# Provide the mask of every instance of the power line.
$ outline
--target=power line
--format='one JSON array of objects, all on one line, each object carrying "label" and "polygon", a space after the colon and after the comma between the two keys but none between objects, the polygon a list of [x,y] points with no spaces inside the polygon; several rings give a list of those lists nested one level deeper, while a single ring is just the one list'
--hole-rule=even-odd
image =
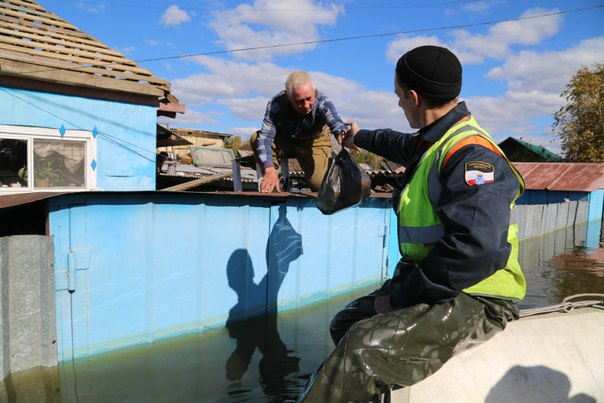
[{"label": "power line", "polygon": [[528,20],[581,12],[593,10],[599,8],[603,8],[604,4],[585,8],[554,12],[530,16],[481,22],[468,24],[452,25],[448,26],[401,31],[397,31],[386,33],[378,33],[352,36],[310,41],[297,42],[280,44],[258,46],[224,50],[205,52],[187,54],[176,56],[170,56],[154,58],[135,60],[138,63],[143,63],[155,61],[182,59],[190,57],[234,53],[248,51],[277,48],[299,46],[313,44],[320,44],[372,38],[393,36],[407,34],[412,34],[446,30],[467,28],[508,22]]},{"label": "power line", "polygon": [[[234,53],[250,51],[317,44],[331,43],[363,39],[394,36],[405,34],[409,34],[475,27],[479,26],[492,25],[500,23],[535,19],[588,11],[600,8],[604,8],[604,4],[589,7],[548,13],[529,16],[465,24],[401,31],[397,31],[386,33],[378,33],[352,36],[300,42],[257,46],[195,53],[180,55],[134,60],[133,61],[140,64],[156,61],[183,59],[198,56],[209,56],[213,55]],[[109,62],[96,64],[97,67],[110,66],[114,63]],[[39,69],[30,71],[30,73],[37,73],[52,70],[50,69]],[[88,66],[77,67],[71,70],[85,70]],[[436,3],[440,5],[445,3]]]},{"label": "power line", "polygon": [[[407,9],[422,8],[446,5],[451,5],[463,3],[467,3],[467,1],[445,1],[441,2],[425,3],[412,5],[396,6],[379,6],[374,5],[368,6],[345,6],[346,10],[389,9]],[[80,0],[78,3],[93,5],[140,9],[163,10],[168,8],[164,5],[150,5],[146,4],[142,5],[130,4],[108,3],[102,3],[92,0],[88,1],[84,0]],[[245,11],[254,12],[279,11],[309,11],[316,12],[317,8],[250,8]],[[184,7],[178,6],[179,9],[185,11],[223,11],[225,10],[220,8],[198,7]],[[323,8],[323,10],[328,10],[327,8]]]},{"label": "power line", "polygon": [[[98,130],[98,135],[110,143],[115,145],[135,154],[151,162],[155,162],[155,160],[144,155],[140,152],[134,149],[135,148],[153,155],[155,154],[155,152],[141,147],[134,143],[128,142],[118,138],[108,133]],[[4,92],[8,95],[13,97],[41,111],[61,120],[62,121],[73,126],[77,130],[91,131],[80,127],[76,124],[52,112],[10,92],[0,87],[0,91]]]}]

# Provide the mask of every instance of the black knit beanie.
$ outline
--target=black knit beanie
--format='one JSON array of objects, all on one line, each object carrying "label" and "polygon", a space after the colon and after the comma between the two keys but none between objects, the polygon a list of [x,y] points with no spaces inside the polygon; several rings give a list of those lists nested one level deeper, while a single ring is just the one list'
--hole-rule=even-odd
[{"label": "black knit beanie", "polygon": [[431,45],[418,47],[405,53],[398,61],[396,67],[396,74],[399,84],[404,84],[407,88],[412,89],[429,98],[444,100],[451,100],[458,96],[461,90],[462,78],[462,67],[458,59],[452,52],[445,48]]}]

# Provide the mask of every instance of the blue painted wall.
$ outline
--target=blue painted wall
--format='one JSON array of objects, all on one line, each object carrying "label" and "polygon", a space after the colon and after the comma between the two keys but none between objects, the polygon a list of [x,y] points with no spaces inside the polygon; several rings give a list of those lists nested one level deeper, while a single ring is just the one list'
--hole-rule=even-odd
[{"label": "blue painted wall", "polygon": [[317,210],[314,197],[249,196],[232,194],[212,194],[161,192],[89,192],[55,196],[49,199],[49,224],[55,247],[55,286],[59,361],[63,362],[126,347],[223,326],[230,322],[276,310],[300,309],[309,304],[378,282],[391,275],[399,257],[396,230],[396,220],[389,198],[370,198],[361,205],[326,217]]},{"label": "blue painted wall", "polygon": [[96,131],[97,153],[97,187],[106,190],[155,190],[156,118],[156,107],[85,98],[80,97],[0,87],[0,124],[58,129],[62,126],[66,129]]},{"label": "blue painted wall", "polygon": [[62,195],[50,199],[50,227],[55,243],[55,267],[59,362],[187,333],[203,331],[236,320],[274,310],[297,309],[311,303],[380,281],[388,271],[387,263],[390,211],[389,200],[369,198],[362,206],[324,217],[317,209],[313,198],[289,198],[204,195],[189,193],[155,192],[118,193],[105,192]]}]

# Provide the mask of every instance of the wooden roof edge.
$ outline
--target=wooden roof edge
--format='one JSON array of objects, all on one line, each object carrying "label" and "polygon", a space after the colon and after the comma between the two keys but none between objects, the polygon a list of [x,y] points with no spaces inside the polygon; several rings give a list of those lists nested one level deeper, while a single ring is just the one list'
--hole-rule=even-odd
[{"label": "wooden roof edge", "polygon": [[183,114],[186,112],[186,107],[184,104],[180,104],[176,99],[176,101],[170,100],[168,98],[164,98],[159,100],[159,110],[162,112],[180,113]]},{"label": "wooden roof edge", "polygon": [[63,69],[58,67],[44,66],[43,68],[31,70],[31,65],[25,62],[3,59],[0,53],[0,75],[20,77],[36,80],[54,82],[52,83],[71,85],[93,88],[100,88],[117,91],[156,96],[158,97],[165,96],[166,92],[170,92],[170,87],[167,81],[165,86],[161,87],[148,82],[139,82],[122,79],[117,79],[114,77],[95,75],[87,73]]},{"label": "wooden roof edge", "polygon": [[[30,54],[18,51],[6,49],[0,46],[0,61],[14,62],[13,69],[31,73],[43,72],[54,69],[59,70],[63,70],[100,76],[105,76],[114,78],[118,80],[125,79],[135,82],[142,81],[158,87],[163,87],[169,90],[171,85],[168,81],[158,78],[149,71],[145,69],[131,69],[125,65],[120,69],[109,64],[104,66],[84,65],[73,61],[63,60],[48,57],[44,54]],[[137,74],[138,70],[147,74]]]}]

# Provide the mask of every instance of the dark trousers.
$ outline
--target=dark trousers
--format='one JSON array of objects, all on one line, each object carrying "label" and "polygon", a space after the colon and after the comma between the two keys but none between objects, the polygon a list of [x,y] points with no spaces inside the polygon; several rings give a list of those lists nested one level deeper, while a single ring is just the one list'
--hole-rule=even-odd
[{"label": "dark trousers", "polygon": [[[312,191],[317,192],[320,188],[323,179],[328,169],[329,162],[332,152],[331,136],[329,127],[325,125],[320,133],[317,137],[309,139],[301,140],[292,139],[285,136],[276,136],[272,145],[272,155],[275,168],[279,170],[279,160],[282,158],[296,158],[304,172],[305,176]],[[254,132],[251,138],[251,143],[254,149],[258,134],[258,132]]]},{"label": "dark trousers", "polygon": [[419,304],[387,313],[376,315],[372,302],[381,291],[377,290],[353,301],[334,317],[331,324],[331,335],[337,347],[311,376],[299,398],[299,402],[367,402],[387,391],[395,385],[410,386],[436,372],[455,354],[485,341],[504,329],[508,322],[518,318],[518,310],[515,303],[507,300],[472,296],[462,293],[452,300],[437,304]]}]

